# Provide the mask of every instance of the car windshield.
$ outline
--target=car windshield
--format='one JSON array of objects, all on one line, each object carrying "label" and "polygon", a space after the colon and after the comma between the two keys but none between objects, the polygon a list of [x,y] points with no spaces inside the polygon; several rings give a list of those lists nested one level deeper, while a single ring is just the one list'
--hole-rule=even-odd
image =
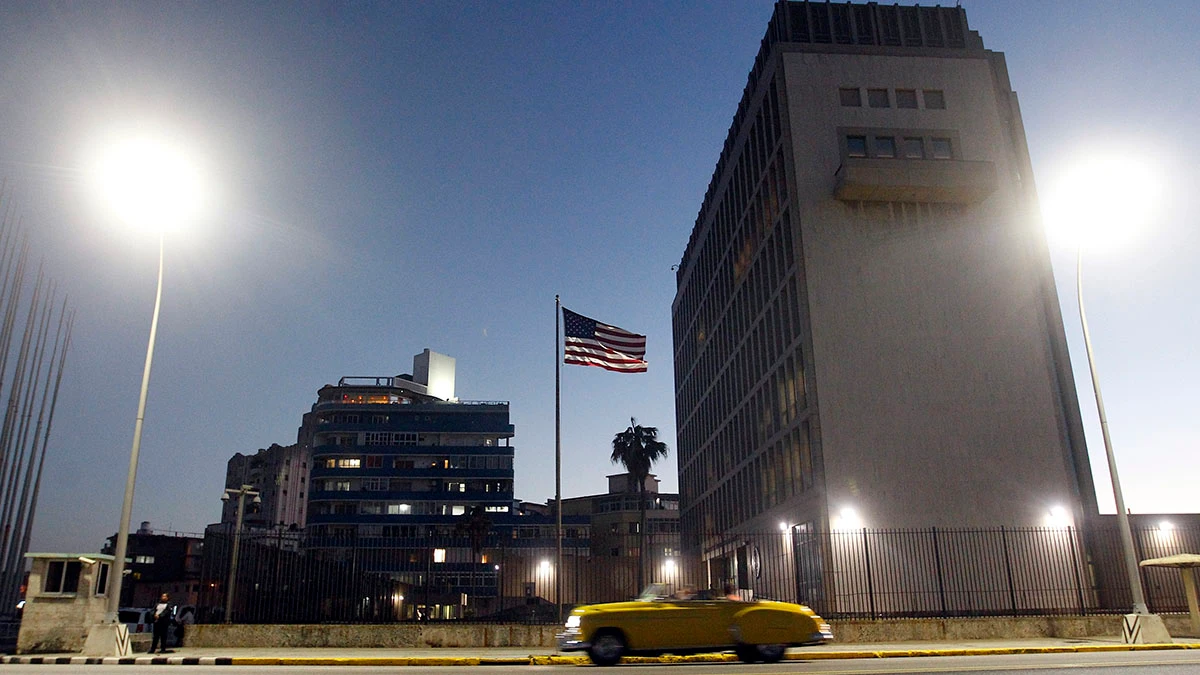
[{"label": "car windshield", "polygon": [[660,600],[668,596],[667,585],[659,583],[652,583],[645,588],[638,598],[638,601],[647,602]]}]

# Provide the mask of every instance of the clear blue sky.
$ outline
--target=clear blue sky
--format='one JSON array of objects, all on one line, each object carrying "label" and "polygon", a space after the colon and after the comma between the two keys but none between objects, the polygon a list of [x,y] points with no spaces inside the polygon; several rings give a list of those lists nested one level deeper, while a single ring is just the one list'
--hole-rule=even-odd
[{"label": "clear blue sky", "polygon": [[[0,5],[0,169],[16,192],[16,204],[53,276],[69,289],[79,313],[32,543],[35,550],[96,550],[117,524],[154,289],[156,242],[104,227],[77,174],[88,141],[125,122],[166,125],[198,147],[215,187],[212,212],[201,229],[168,241],[167,278],[134,513],[157,528],[194,531],[217,519],[226,460],[233,454],[291,442],[319,387],[343,376],[409,373],[412,355],[427,347],[456,357],[460,398],[511,400],[518,499],[541,501],[553,495],[554,411],[554,294],[575,311],[648,335],[650,373],[630,376],[574,366],[563,371],[564,495],[603,492],[611,438],[633,417],[658,429],[673,451],[657,468],[666,491],[677,490],[670,319],[674,274],[773,5],[739,2],[78,3],[10,2]],[[1199,426],[1195,349],[1198,276],[1196,110],[1200,109],[1196,34],[1200,4],[1175,2],[963,2],[988,48],[1005,52],[1022,108],[1038,179],[1096,146],[1131,145],[1165,168],[1162,204],[1149,228],[1126,247],[1086,262],[1088,309],[1128,506],[1136,512],[1197,511]],[[1072,254],[1061,250],[1054,257],[1102,505],[1112,506],[1075,311]]]}]

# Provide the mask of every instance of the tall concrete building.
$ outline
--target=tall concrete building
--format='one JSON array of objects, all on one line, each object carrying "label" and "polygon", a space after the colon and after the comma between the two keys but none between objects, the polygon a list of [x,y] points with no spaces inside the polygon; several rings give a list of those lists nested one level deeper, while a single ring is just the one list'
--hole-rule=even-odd
[{"label": "tall concrete building", "polygon": [[1082,525],[1097,508],[1049,255],[1041,226],[1021,117],[1002,54],[986,49],[961,8],[783,1],[776,5],[678,270],[673,319],[681,503],[685,545],[716,547],[720,533],[875,528],[1041,526],[1052,515]]}]

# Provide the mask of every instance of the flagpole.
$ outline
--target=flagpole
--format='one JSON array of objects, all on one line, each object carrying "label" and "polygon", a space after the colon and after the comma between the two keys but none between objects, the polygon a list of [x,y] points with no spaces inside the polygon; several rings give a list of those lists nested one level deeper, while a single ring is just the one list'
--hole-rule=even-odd
[{"label": "flagpole", "polygon": [[563,621],[562,610],[563,546],[562,508],[561,501],[561,446],[560,383],[561,376],[560,353],[561,338],[559,329],[561,310],[560,296],[556,294],[555,301],[555,472],[556,532],[557,556],[555,574],[556,583],[555,598],[556,606],[559,622]]}]

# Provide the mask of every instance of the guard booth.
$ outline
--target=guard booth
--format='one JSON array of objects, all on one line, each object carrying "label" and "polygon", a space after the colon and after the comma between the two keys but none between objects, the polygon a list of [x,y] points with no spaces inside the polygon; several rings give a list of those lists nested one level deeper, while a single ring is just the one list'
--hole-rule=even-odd
[{"label": "guard booth", "polygon": [[90,627],[105,620],[109,574],[114,556],[101,554],[48,553],[28,553],[25,557],[32,560],[17,646],[18,654],[78,652],[82,650]]}]

